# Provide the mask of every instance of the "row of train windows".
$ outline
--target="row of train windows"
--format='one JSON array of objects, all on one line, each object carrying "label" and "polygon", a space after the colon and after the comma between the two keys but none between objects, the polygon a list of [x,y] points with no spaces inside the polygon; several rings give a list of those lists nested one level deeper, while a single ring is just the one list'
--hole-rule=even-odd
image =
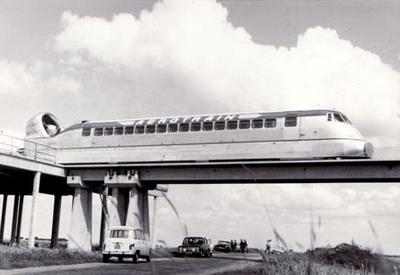
[{"label": "row of train windows", "polygon": [[[250,120],[228,121],[204,122],[178,123],[151,125],[145,125],[127,126],[123,127],[123,126],[99,128],[94,128],[94,136],[126,135],[137,134],[141,134],[164,133],[168,132],[172,133],[177,132],[191,132],[219,130],[223,130],[227,129],[230,130],[256,128],[276,128],[276,118],[270,119],[256,119]],[[297,116],[289,116],[285,118],[285,127],[297,127]],[[91,128],[85,126],[82,131],[82,136],[91,136]]]}]

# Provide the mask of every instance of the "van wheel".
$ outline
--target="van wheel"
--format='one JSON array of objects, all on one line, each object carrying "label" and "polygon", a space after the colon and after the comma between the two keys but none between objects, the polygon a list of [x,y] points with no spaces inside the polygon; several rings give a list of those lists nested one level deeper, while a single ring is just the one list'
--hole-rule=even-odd
[{"label": "van wheel", "polygon": [[137,263],[137,262],[139,258],[139,254],[137,251],[133,256],[133,263]]},{"label": "van wheel", "polygon": [[149,256],[146,256],[145,258],[147,263],[148,261],[148,264],[151,260],[150,254]]},{"label": "van wheel", "polygon": [[109,261],[109,256],[107,255],[103,255],[103,261],[104,263],[108,263]]}]

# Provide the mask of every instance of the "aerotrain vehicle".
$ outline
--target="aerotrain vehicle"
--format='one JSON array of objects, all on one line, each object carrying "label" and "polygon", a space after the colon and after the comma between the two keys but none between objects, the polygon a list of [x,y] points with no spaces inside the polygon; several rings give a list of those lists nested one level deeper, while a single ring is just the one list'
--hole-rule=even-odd
[{"label": "aerotrain vehicle", "polygon": [[[32,118],[27,124],[26,133],[26,140],[57,148],[57,162],[63,164],[171,162],[225,161],[246,160],[326,159],[345,158],[371,158],[374,148],[363,137],[344,114],[334,110],[303,110],[301,111],[246,113],[205,115],[104,121],[83,121],[62,129],[54,116],[49,113],[41,113]],[[28,141],[25,146],[33,146]]]}]

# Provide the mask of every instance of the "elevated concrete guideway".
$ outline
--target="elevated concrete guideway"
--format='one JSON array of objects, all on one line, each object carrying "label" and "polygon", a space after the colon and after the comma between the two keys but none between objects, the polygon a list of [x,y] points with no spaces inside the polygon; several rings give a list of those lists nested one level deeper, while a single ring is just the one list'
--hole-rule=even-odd
[{"label": "elevated concrete guideway", "polygon": [[69,175],[81,175],[82,179],[90,181],[102,181],[105,173],[117,173],[125,171],[137,172],[141,184],[186,184],[251,183],[343,183],[362,182],[366,183],[373,182],[400,182],[400,160],[385,160],[363,159],[361,160],[302,160],[280,161],[255,161],[221,162],[175,163],[131,164],[109,164],[87,165],[67,165]]}]

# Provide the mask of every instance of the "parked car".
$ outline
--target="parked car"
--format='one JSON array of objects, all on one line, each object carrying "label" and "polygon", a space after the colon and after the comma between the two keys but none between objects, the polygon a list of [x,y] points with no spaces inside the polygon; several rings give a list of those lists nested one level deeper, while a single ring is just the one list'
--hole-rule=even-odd
[{"label": "parked car", "polygon": [[278,246],[274,246],[271,251],[271,254],[280,255],[281,255],[285,253],[285,249],[282,247]]},{"label": "parked car", "polygon": [[215,246],[214,246],[213,250],[217,251],[228,252],[232,252],[231,243],[228,241],[219,240]]},{"label": "parked car", "polygon": [[177,249],[177,256],[196,256],[211,257],[212,253],[210,247],[210,243],[208,239],[203,237],[185,237],[182,244]]},{"label": "parked car", "polygon": [[143,258],[149,263],[151,259],[151,243],[141,229],[137,229],[132,227],[124,226],[114,226],[110,228],[109,236],[105,241],[102,248],[103,262],[108,262],[111,257],[117,257],[119,262],[123,262],[123,258],[132,258],[135,263],[137,262],[139,258]]}]

